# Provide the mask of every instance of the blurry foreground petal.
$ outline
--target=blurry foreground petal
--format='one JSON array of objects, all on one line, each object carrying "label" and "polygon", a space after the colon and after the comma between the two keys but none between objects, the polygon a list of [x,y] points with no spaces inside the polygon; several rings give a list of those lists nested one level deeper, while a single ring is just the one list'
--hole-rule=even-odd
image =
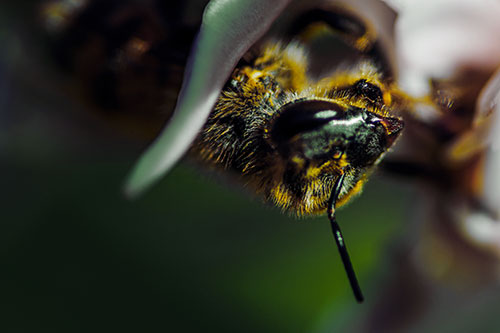
[{"label": "blurry foreground petal", "polygon": [[[488,147],[486,151],[484,176],[487,181],[484,184],[483,193],[482,198],[491,209],[495,209],[497,215],[500,215],[500,72],[497,73],[484,90],[479,102],[479,109],[478,114],[486,113],[490,114],[491,122],[492,127],[488,137]],[[500,247],[500,243],[497,245]]]},{"label": "blurry foreground petal", "polygon": [[450,78],[457,69],[472,68],[493,69],[499,64],[500,54],[500,37],[498,33],[500,29],[500,2],[493,0],[437,0],[425,1],[403,0],[385,0],[388,4],[398,11],[398,19],[396,25],[396,42],[401,72],[401,83],[406,90],[415,95],[423,95],[429,92],[428,78]]},{"label": "blurry foreground petal", "polygon": [[473,212],[466,216],[463,222],[463,227],[470,240],[475,244],[483,248],[489,249],[493,254],[500,258],[500,146],[500,72],[498,71],[483,90],[479,99],[476,122],[489,124],[489,131],[481,135],[485,140],[481,142],[484,149],[484,160],[482,172],[483,176],[483,181],[480,187],[478,195],[480,200],[486,208],[488,212]]},{"label": "blurry foreground petal", "polygon": [[214,105],[222,87],[240,58],[268,29],[274,20],[289,2],[289,0],[277,0],[273,1],[261,0],[212,0],[207,6],[204,13],[199,35],[190,56],[183,84],[174,115],[163,132],[142,156],[130,175],[125,188],[126,195],[130,197],[136,197],[149,187],[163,175],[184,155],[202,127]]}]

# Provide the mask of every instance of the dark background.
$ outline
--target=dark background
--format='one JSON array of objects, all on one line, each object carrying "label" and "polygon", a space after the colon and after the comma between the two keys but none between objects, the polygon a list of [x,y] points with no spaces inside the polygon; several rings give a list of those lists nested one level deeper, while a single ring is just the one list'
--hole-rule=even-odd
[{"label": "dark background", "polygon": [[[411,236],[412,204],[417,192],[406,184],[377,176],[369,182],[362,196],[340,211],[338,215],[367,303],[358,306],[352,295],[325,216],[298,220],[264,205],[237,187],[200,173],[193,165],[183,162],[141,199],[129,202],[120,194],[124,179],[147,144],[121,136],[89,114],[83,105],[63,91],[67,78],[52,67],[37,32],[34,1],[0,3],[0,196],[0,330],[4,332],[147,332],[165,331],[264,332],[328,332],[358,327],[378,300],[384,298],[385,289],[381,287],[394,274],[394,251]],[[411,327],[468,331],[468,327],[494,328],[497,310],[488,303],[477,307],[478,316],[465,309],[463,320],[434,313]]]}]

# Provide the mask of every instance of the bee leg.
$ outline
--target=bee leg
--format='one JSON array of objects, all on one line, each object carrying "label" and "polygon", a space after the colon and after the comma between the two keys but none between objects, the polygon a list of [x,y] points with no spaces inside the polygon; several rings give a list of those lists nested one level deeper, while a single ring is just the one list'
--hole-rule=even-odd
[{"label": "bee leg", "polygon": [[298,37],[306,42],[306,43],[321,33],[325,26],[335,33],[345,42],[359,52],[365,57],[370,59],[376,66],[384,77],[389,78],[393,77],[393,70],[381,44],[374,27],[368,22],[348,11],[344,9],[340,8],[326,10],[319,8],[315,8],[300,15],[294,22],[291,29],[288,32],[290,39]]}]

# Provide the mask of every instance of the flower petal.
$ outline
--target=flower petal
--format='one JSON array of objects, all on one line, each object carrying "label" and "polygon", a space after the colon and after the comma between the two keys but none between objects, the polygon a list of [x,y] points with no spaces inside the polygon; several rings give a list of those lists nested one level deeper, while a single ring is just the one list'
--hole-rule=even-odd
[{"label": "flower petal", "polygon": [[489,116],[486,118],[491,124],[491,129],[487,138],[488,149],[486,150],[484,176],[485,181],[483,189],[482,198],[487,206],[491,209],[498,215],[500,215],[500,127],[500,71],[490,80],[488,85],[484,88],[479,100],[478,107],[478,114],[484,117]]},{"label": "flower petal", "polygon": [[414,95],[424,95],[428,93],[429,85],[429,78],[450,78],[457,69],[471,68],[494,69],[500,62],[500,39],[498,35],[500,28],[500,2],[493,0],[424,0],[420,1],[410,0],[384,0],[398,11],[398,18],[396,22],[396,42],[401,72],[401,83],[406,90]]},{"label": "flower petal", "polygon": [[130,175],[125,187],[125,192],[128,197],[135,197],[139,195],[172,168],[175,163],[184,155],[202,127],[214,105],[222,87],[236,64],[244,53],[267,31],[274,20],[291,0],[213,0],[206,6],[199,34],[191,53],[184,79],[183,85],[173,117],[161,134],[142,156]]}]

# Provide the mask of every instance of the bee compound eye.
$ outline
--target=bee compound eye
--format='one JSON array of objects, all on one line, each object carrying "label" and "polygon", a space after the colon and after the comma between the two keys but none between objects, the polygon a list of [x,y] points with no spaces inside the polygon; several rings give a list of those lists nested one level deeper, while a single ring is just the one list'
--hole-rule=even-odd
[{"label": "bee compound eye", "polygon": [[292,102],[282,107],[277,118],[274,123],[271,130],[271,138],[277,143],[289,142],[295,135],[320,131],[324,126],[333,120],[345,115],[345,110],[339,105],[328,101],[316,100],[306,100],[302,101]]}]

